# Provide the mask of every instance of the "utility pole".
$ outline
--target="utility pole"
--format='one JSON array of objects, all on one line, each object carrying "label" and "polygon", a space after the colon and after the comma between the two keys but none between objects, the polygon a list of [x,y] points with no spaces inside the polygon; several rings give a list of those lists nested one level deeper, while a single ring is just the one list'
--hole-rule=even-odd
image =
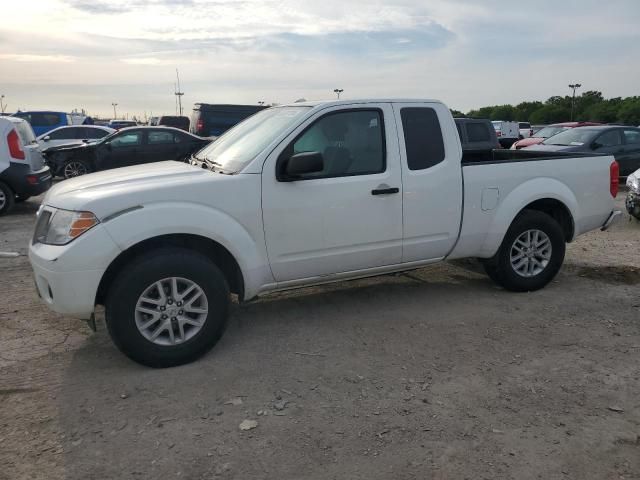
[{"label": "utility pole", "polygon": [[185,93],[181,91],[180,84],[179,73],[177,68],[176,67],[177,86],[178,87],[174,86],[175,90],[175,94],[178,104],[178,112],[177,110],[178,115],[182,116],[183,114],[183,108],[181,102],[181,98],[184,94]]},{"label": "utility pole", "polygon": [[112,103],[114,114],[114,119],[117,119],[116,106],[119,104],[114,102],[115,103]]},{"label": "utility pole", "polygon": [[576,89],[580,88],[583,85],[576,83],[574,84],[567,85],[573,90],[571,108],[571,119],[569,120],[573,121],[574,114],[575,102]]},{"label": "utility pole", "polygon": [[0,113],[5,113],[5,110],[7,106],[3,101],[6,95],[2,94],[0,96]]},{"label": "utility pole", "polygon": [[337,98],[339,101],[340,97],[340,94],[345,90],[343,89],[339,89],[337,88],[332,91],[337,94]]}]

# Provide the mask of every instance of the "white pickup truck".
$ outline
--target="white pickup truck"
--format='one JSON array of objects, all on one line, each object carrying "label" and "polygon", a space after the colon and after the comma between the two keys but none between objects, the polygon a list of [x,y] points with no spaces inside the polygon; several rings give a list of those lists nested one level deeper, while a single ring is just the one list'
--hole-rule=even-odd
[{"label": "white pickup truck", "polygon": [[460,139],[448,108],[436,100],[364,100],[297,104],[266,109],[249,118],[197,153],[192,164],[166,162],[111,170],[61,182],[52,188],[42,203],[29,253],[39,294],[54,311],[92,321],[96,304],[104,305],[108,330],[118,347],[131,358],[148,366],[163,367],[189,362],[212,347],[224,331],[231,292],[242,302],[272,291],[419,268],[448,258],[479,257],[491,279],[511,291],[531,291],[548,284],[562,266],[566,243],[589,230],[607,227],[616,215],[614,201],[618,186],[617,164],[611,156],[569,156],[521,151],[495,151],[484,160],[462,165]]}]

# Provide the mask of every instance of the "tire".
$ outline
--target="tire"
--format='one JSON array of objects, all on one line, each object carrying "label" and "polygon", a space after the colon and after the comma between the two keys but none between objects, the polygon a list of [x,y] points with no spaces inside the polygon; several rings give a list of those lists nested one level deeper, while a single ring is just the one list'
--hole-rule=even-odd
[{"label": "tire", "polygon": [[[106,324],[111,337],[118,348],[131,359],[146,366],[157,368],[171,367],[191,362],[210,350],[224,333],[227,321],[230,299],[229,287],[220,269],[207,257],[194,251],[178,247],[163,247],[135,259],[118,274],[111,284],[105,304]],[[178,295],[172,300],[173,278],[177,278]],[[157,286],[158,281],[166,289],[164,303]],[[201,313],[186,312],[190,308]],[[194,284],[196,289],[186,292]],[[181,306],[180,295],[185,295]],[[182,323],[186,319],[192,323]],[[156,334],[156,339],[149,338]]]},{"label": "tire", "polygon": [[[483,262],[488,275],[498,284],[511,291],[520,292],[533,291],[543,288],[555,277],[562,265],[564,258],[566,246],[563,232],[557,221],[545,213],[532,210],[524,210],[513,222],[508,230],[498,251],[494,257]],[[527,243],[539,245],[534,251],[527,252],[528,248]]]},{"label": "tire", "polygon": [[2,182],[0,182],[0,216],[5,214],[9,212],[13,208],[15,201],[15,194],[9,186]]},{"label": "tire", "polygon": [[66,161],[61,169],[61,176],[66,179],[72,178],[90,173],[91,173],[92,169],[89,163],[84,160],[71,158],[71,159]]},{"label": "tire", "polygon": [[26,196],[16,195],[15,198],[16,203],[21,203],[26,201],[30,199],[32,197],[30,196]]}]

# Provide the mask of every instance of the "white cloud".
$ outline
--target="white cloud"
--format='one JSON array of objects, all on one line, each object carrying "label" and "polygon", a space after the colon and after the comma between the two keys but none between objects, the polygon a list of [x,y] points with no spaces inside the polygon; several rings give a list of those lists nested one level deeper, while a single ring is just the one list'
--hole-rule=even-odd
[{"label": "white cloud", "polygon": [[50,55],[28,54],[10,54],[0,54],[0,59],[4,60],[20,62],[47,62],[64,63],[68,63],[76,61],[75,57],[67,55]]}]

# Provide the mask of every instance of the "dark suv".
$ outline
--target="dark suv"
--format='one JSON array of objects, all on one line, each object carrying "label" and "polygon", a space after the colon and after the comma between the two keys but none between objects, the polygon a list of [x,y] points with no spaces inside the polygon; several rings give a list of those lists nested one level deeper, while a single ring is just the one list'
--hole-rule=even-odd
[{"label": "dark suv", "polygon": [[196,103],[192,113],[190,131],[198,136],[207,137],[217,137],[221,135],[229,129],[246,118],[268,107],[251,105],[232,105]]}]

